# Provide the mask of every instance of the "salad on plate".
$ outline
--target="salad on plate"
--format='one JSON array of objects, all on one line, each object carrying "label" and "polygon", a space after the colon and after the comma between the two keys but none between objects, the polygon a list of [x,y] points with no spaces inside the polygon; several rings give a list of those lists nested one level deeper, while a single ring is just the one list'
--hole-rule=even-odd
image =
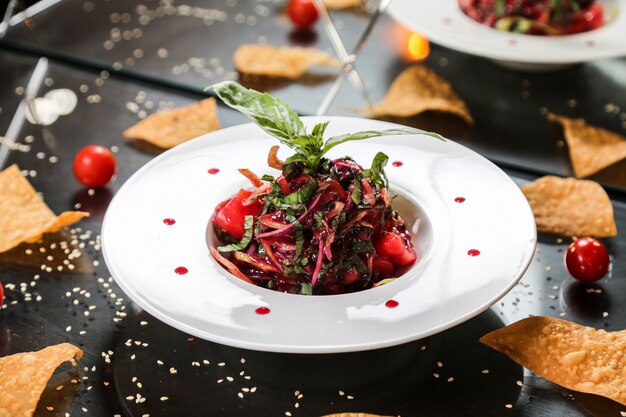
[{"label": "salad on plate", "polygon": [[218,96],[228,105],[242,112],[282,144],[296,152],[283,162],[278,156],[279,144],[269,149],[268,166],[281,172],[278,176],[264,175],[260,177],[246,168],[238,170],[251,182],[253,188],[240,190],[233,196],[218,204],[211,219],[212,226],[221,245],[211,245],[210,250],[217,262],[235,276],[251,284],[282,292],[310,295],[340,294],[363,290],[388,283],[399,276],[417,261],[418,257],[405,221],[393,207],[393,199],[384,170],[389,157],[381,152],[376,154],[369,168],[365,168],[348,156],[334,159],[326,157],[328,151],[345,142],[389,135],[405,135],[425,132],[410,128],[402,128],[354,133],[323,139],[328,122],[316,124],[309,133],[297,114],[283,102],[267,94],[247,89],[234,82],[223,82],[212,87]]},{"label": "salad on plate", "polygon": [[459,0],[459,5],[462,11],[470,18],[480,23],[503,31],[533,35],[544,35],[549,36],[577,34],[594,30],[604,25],[604,8],[600,1],[593,0]]}]

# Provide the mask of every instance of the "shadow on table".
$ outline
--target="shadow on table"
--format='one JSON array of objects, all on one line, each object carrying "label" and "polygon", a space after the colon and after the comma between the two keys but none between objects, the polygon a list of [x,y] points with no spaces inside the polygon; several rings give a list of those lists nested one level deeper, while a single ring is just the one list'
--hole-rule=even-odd
[{"label": "shadow on table", "polygon": [[65,371],[59,372],[53,375],[41,396],[33,417],[63,417],[70,414],[71,405],[75,397],[78,393],[81,387],[82,375],[75,369],[70,369]]},{"label": "shadow on table", "polygon": [[239,73],[239,82],[245,87],[254,89],[261,92],[278,90],[286,87],[289,85],[296,83],[308,86],[315,86],[331,82],[337,77],[337,73],[326,73],[320,74],[310,73],[306,73],[296,80],[294,80],[282,77],[274,77],[251,75]]},{"label": "shadow on table", "polygon": [[[120,401],[131,415],[184,415],[188,417],[205,416],[207,410],[220,410],[220,416],[241,416],[244,409],[253,410],[256,416],[284,415],[287,410],[302,416],[315,416],[346,411],[375,413],[384,415],[431,416],[437,415],[474,416],[501,416],[506,409],[504,404],[516,404],[521,389],[515,382],[523,379],[522,368],[506,357],[480,344],[479,337],[504,325],[497,314],[490,310],[468,322],[426,339],[394,347],[370,351],[338,354],[281,354],[244,350],[195,339],[162,323],[145,313],[139,314],[120,336],[114,364],[114,376]],[[128,393],[136,391],[133,376],[143,383],[142,395],[149,397],[169,396],[167,402],[148,402],[138,405],[124,400]],[[149,345],[150,349],[134,344],[133,339]],[[306,319],[301,329],[306,332]]]},{"label": "shadow on table", "polygon": [[0,267],[24,270],[43,271],[48,274],[76,274],[87,273],[93,271],[93,266],[79,247],[77,242],[73,243],[74,239],[64,232],[53,233],[45,234],[39,242],[33,243],[23,243],[11,250],[0,254]]},{"label": "shadow on table", "polygon": [[453,140],[466,139],[470,137],[472,127],[459,117],[451,114],[444,113],[433,111],[426,111],[418,115],[410,117],[380,117],[376,119],[409,126],[431,132],[435,132],[445,137]]}]

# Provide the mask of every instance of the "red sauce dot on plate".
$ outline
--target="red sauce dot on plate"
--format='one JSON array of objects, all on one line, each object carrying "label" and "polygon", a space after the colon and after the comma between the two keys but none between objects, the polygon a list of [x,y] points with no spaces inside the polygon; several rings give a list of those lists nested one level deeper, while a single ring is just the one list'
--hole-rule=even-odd
[{"label": "red sauce dot on plate", "polygon": [[217,168],[212,168],[208,170],[208,173],[213,175],[217,174],[220,170]]},{"label": "red sauce dot on plate", "polygon": [[179,275],[183,275],[188,273],[188,269],[186,267],[182,266],[175,268],[174,272]]},{"label": "red sauce dot on plate", "polygon": [[479,256],[481,252],[479,250],[475,249],[470,249],[467,253],[469,256],[474,257]]},{"label": "red sauce dot on plate", "polygon": [[271,310],[269,308],[265,307],[260,307],[255,310],[255,313],[261,315],[265,315],[269,314]]},{"label": "red sauce dot on plate", "polygon": [[400,167],[404,164],[403,163],[402,161],[396,161],[392,162],[392,164],[394,167]]},{"label": "red sauce dot on plate", "polygon": [[385,303],[385,306],[388,308],[396,308],[399,304],[400,303],[395,300],[391,299]]},{"label": "red sauce dot on plate", "polygon": [[465,202],[466,199],[463,197],[457,197],[453,200],[458,203],[462,203]]},{"label": "red sauce dot on plate", "polygon": [[163,223],[169,226],[174,224],[177,222],[174,219],[170,218],[165,218],[164,220],[163,218]]}]

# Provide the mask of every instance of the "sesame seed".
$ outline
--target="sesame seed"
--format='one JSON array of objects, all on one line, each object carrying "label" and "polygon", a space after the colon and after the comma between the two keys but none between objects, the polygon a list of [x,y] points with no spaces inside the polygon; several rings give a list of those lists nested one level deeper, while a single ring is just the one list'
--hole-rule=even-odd
[{"label": "sesame seed", "polygon": [[177,370],[173,367],[172,366],[169,370],[170,374],[176,374],[177,372]]},{"label": "sesame seed", "polygon": [[443,367],[443,363],[441,362],[437,362],[437,366],[440,368]]},{"label": "sesame seed", "polygon": [[345,395],[344,391],[340,391],[342,390],[338,391],[338,392],[340,396],[344,396]]},{"label": "sesame seed", "polygon": [[511,404],[506,404],[505,407],[509,409],[513,408],[513,405]]},{"label": "sesame seed", "polygon": [[238,397],[243,399],[244,397],[243,393],[241,392],[239,392],[238,395]]},{"label": "sesame seed", "polygon": [[170,398],[166,396],[162,396],[161,398],[160,396],[160,401],[165,402],[163,401],[168,401],[169,399]]},{"label": "sesame seed", "polygon": [[489,374],[489,370],[487,369],[485,369],[481,371],[483,372],[481,373],[485,374]]},{"label": "sesame seed", "polygon": [[609,315],[609,313],[607,312],[603,312],[603,314],[602,314],[604,318],[608,317]]},{"label": "sesame seed", "polygon": [[351,395],[347,395],[346,398],[349,400],[351,400],[355,398]]},{"label": "sesame seed", "polygon": [[453,382],[454,381],[454,377],[449,377],[447,380],[447,382]]},{"label": "sesame seed", "polygon": [[439,378],[439,374],[437,373],[433,373],[433,375],[435,378]]}]

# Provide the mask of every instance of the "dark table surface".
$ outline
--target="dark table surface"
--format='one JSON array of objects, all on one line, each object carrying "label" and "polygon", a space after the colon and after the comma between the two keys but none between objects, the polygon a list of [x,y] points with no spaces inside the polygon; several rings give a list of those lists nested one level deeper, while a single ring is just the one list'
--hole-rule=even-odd
[{"label": "dark table surface", "polygon": [[[77,110],[46,127],[25,123],[18,136],[18,143],[31,146],[12,151],[4,167],[17,163],[55,213],[79,207],[93,214],[60,235],[49,235],[43,243],[19,247],[0,256],[0,277],[7,297],[0,313],[0,354],[34,350],[67,340],[86,351],[78,369],[63,368],[41,402],[36,416],[136,416],[275,415],[316,416],[344,410],[406,416],[619,416],[626,408],[603,398],[570,392],[528,372],[504,356],[481,345],[477,339],[489,331],[532,314],[552,315],[610,331],[626,327],[626,240],[621,237],[605,240],[614,259],[611,275],[594,286],[581,285],[566,274],[561,257],[569,241],[541,235],[535,259],[519,284],[490,310],[454,328],[421,341],[377,351],[335,355],[288,355],[245,351],[191,338],[140,311],[112,281],[99,251],[99,234],[106,205],[126,179],[160,151],[125,140],[120,133],[138,120],[136,104],[148,114],[162,108],[187,104],[204,97],[203,86],[232,75],[232,50],[242,42],[256,42],[261,36],[275,44],[303,43],[280,13],[280,2],[263,1],[187,2],[193,7],[227,12],[225,20],[211,22],[186,16],[157,16],[148,22],[140,16],[170,2],[64,0],[24,25],[13,27],[2,42],[0,58],[0,136],[6,132],[41,54],[51,58],[38,97],[53,88],[69,88],[78,94]],[[551,74],[523,74],[504,70],[484,60],[432,45],[431,56],[424,62],[451,82],[474,114],[477,124],[472,128],[432,115],[403,122],[437,129],[495,161],[520,184],[545,174],[571,175],[567,154],[543,117],[541,108],[582,118],[617,132],[624,132],[623,113],[604,111],[607,103],[626,109],[625,59],[599,61]],[[402,52],[406,31],[385,17],[375,30],[358,65],[375,101],[380,98],[395,75],[410,64]],[[79,149],[95,142],[115,151],[120,168],[116,180],[106,188],[90,192],[74,181],[70,161]],[[333,81],[323,78],[272,86],[270,91],[289,102],[303,114],[312,114]],[[619,231],[626,227],[626,206],[621,178],[625,170],[617,166],[600,178],[610,190]],[[349,48],[365,25],[366,15],[348,11],[336,14]],[[347,114],[345,108],[363,106],[357,93],[346,83],[330,114]],[[220,104],[218,112],[222,126],[233,126],[246,119]],[[79,254],[71,271],[63,265],[67,255],[59,248],[64,241]],[[110,50],[103,46],[116,26],[123,37]],[[330,46],[320,26],[311,44],[326,49]],[[59,393],[52,387],[79,375],[81,384],[66,384]],[[132,39],[124,41],[124,30],[131,30]],[[120,70],[113,69],[114,62],[125,62]],[[204,58],[203,66],[189,59]]]}]

